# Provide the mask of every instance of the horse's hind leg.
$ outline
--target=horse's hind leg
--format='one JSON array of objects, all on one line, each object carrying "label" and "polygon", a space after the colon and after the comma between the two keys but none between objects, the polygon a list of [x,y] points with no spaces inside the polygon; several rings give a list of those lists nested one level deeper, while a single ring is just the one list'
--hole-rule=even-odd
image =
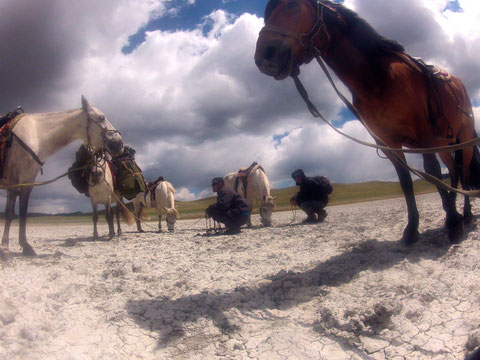
[{"label": "horse's hind leg", "polygon": [[120,206],[123,206],[123,201],[120,201],[116,203],[116,211],[117,229],[117,235],[119,236],[123,234],[122,230],[121,229],[120,212]]},{"label": "horse's hind leg", "polygon": [[8,190],[7,193],[7,200],[5,212],[5,222],[3,235],[2,240],[2,246],[6,247],[8,250],[9,242],[9,233],[12,220],[13,221],[14,217],[14,213],[16,200],[17,196],[17,192],[13,190]]},{"label": "horse's hind leg", "polygon": [[[462,238],[464,233],[463,222],[463,216],[457,212],[455,200],[456,200],[456,196],[451,194],[445,190],[437,187],[437,189],[441,197],[443,208],[446,213],[446,226],[449,238],[451,242],[456,242]],[[435,154],[423,154],[424,162],[424,167],[427,173],[441,179],[442,177],[440,166]],[[449,161],[446,156],[442,154],[442,159],[449,168],[451,174],[455,174],[455,170],[450,159]]]},{"label": "horse's hind leg", "polygon": [[19,220],[19,241],[20,245],[23,249],[23,255],[28,256],[35,256],[36,254],[32,246],[28,243],[26,235],[26,224],[28,212],[28,204],[30,195],[33,187],[25,187],[20,190],[19,215],[20,219]]},{"label": "horse's hind leg", "polygon": [[[408,213],[408,223],[403,233],[401,241],[406,245],[411,245],[418,241],[418,235],[419,215],[414,195],[412,179],[408,169],[405,168],[395,154],[389,152],[385,152],[386,156],[390,159],[397,173],[404,195],[406,202]],[[398,157],[400,157],[401,161],[406,162],[405,158],[403,154],[398,154]]]},{"label": "horse's hind leg", "polygon": [[93,237],[95,240],[98,239],[97,223],[98,221],[98,213],[97,204],[92,202],[92,207],[93,211],[92,211],[93,229]]}]

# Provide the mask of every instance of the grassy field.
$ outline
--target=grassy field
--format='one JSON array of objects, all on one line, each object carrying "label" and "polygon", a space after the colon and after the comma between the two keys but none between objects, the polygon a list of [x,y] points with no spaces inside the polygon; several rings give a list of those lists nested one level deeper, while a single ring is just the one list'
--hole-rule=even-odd
[{"label": "grassy field", "polygon": [[[369,182],[349,184],[333,184],[334,191],[330,196],[329,206],[391,198],[403,196],[399,182],[391,182],[371,181]],[[208,198],[187,202],[181,201],[176,201],[176,207],[180,214],[182,219],[189,219],[203,217],[204,211],[208,206],[216,201],[216,197],[210,197]],[[30,217],[28,222],[47,223],[91,222],[91,215],[86,214],[75,216],[53,216]],[[272,196],[276,196],[276,204],[275,211],[283,211],[292,209],[289,200],[298,190],[298,187],[293,187],[272,190]],[[436,191],[434,186],[422,180],[414,181],[414,186],[415,194],[422,194]],[[152,209],[145,209],[145,215],[149,216],[151,221],[156,221],[156,212]],[[258,204],[254,204],[254,213],[258,213]],[[99,220],[104,222],[103,212]],[[126,205],[132,210],[132,203]]]}]

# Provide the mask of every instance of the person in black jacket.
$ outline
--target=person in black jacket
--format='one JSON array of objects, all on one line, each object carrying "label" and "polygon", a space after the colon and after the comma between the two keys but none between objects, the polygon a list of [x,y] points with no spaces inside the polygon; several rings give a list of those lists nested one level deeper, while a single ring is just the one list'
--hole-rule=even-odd
[{"label": "person in black jacket", "polygon": [[212,190],[217,193],[217,202],[208,207],[205,212],[207,217],[210,217],[219,222],[224,223],[227,229],[225,234],[236,234],[240,233],[240,227],[246,223],[250,214],[248,205],[245,199],[239,194],[232,189],[225,186],[223,178],[217,177],[212,180]]},{"label": "person in black jacket", "polygon": [[332,188],[328,180],[324,177],[307,177],[302,169],[297,169],[292,173],[292,177],[300,188],[298,192],[292,197],[290,201],[292,205],[297,205],[307,214],[307,218],[302,222],[307,223],[312,223],[321,222],[326,218],[327,214],[324,208],[328,202],[328,194],[332,192]]}]

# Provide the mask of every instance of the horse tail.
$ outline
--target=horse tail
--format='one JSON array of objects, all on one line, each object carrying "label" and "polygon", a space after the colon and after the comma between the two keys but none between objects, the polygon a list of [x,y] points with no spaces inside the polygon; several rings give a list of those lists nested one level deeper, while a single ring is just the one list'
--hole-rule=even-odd
[{"label": "horse tail", "polygon": [[120,206],[120,214],[123,221],[128,225],[132,225],[135,223],[134,216],[123,204],[117,204],[117,206]]},{"label": "horse tail", "polygon": [[[472,160],[470,164],[470,178],[469,185],[474,189],[480,189],[480,152],[478,146],[474,146],[474,150]],[[477,137],[477,135],[475,131],[474,132],[474,136]]]}]

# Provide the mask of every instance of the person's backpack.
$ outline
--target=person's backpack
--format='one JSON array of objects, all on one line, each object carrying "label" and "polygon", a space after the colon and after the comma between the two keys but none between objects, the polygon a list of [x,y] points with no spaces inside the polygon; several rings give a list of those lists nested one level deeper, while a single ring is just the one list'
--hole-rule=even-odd
[{"label": "person's backpack", "polygon": [[333,188],[328,178],[324,176],[314,176],[312,178],[319,187],[321,189],[322,193],[328,195],[332,193],[333,189]]}]

